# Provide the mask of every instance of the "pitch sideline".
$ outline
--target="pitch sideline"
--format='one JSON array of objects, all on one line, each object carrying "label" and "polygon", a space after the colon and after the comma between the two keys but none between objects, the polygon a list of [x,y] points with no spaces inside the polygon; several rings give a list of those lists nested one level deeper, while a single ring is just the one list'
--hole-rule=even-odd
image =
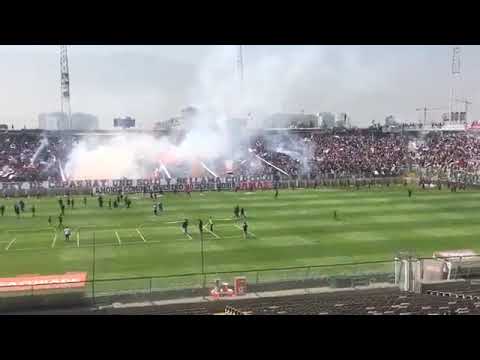
[{"label": "pitch sideline", "polygon": [[6,247],[5,250],[8,251],[10,247],[16,240],[16,238],[13,238]]},{"label": "pitch sideline", "polygon": [[147,241],[144,237],[143,235],[138,228],[136,230],[139,235],[144,242],[148,242]]},{"label": "pitch sideline", "polygon": [[117,238],[119,245],[122,245],[120,237],[117,231],[115,231],[115,234]]},{"label": "pitch sideline", "polygon": [[[203,230],[205,230],[210,233],[218,239],[222,238],[216,234],[208,229],[208,224],[203,226]],[[204,228],[207,227],[206,229]]]},{"label": "pitch sideline", "polygon": [[55,230],[55,232],[52,243],[51,248],[54,248],[55,246],[55,245],[57,238],[57,233]]}]

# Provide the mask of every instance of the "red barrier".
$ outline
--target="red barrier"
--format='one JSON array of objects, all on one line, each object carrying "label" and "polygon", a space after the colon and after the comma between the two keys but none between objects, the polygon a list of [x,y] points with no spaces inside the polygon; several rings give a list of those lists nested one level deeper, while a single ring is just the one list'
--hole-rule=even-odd
[{"label": "red barrier", "polygon": [[77,272],[73,273],[66,273],[62,275],[49,275],[41,276],[21,275],[16,277],[6,278],[0,278],[0,292],[11,292],[47,290],[54,289],[73,289],[84,288],[87,277],[87,273],[83,272]]}]

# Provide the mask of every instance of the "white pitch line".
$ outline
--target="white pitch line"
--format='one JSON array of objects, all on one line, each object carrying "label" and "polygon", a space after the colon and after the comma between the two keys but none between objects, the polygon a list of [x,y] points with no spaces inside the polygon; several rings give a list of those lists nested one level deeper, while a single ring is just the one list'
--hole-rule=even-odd
[{"label": "white pitch line", "polygon": [[13,238],[6,247],[5,250],[8,251],[11,245],[15,242],[16,238]]},{"label": "white pitch line", "polygon": [[210,233],[218,239],[220,239],[220,237],[213,232],[211,231],[207,228],[206,229],[207,225],[205,225],[204,224],[203,229]]},{"label": "white pitch line", "polygon": [[183,221],[173,221],[169,222],[165,222],[168,224],[172,224],[183,223]]},{"label": "white pitch line", "polygon": [[117,231],[115,231],[116,236],[119,243],[120,246],[121,244],[121,240]]},{"label": "white pitch line", "polygon": [[79,230],[77,230],[77,235],[76,233],[77,237],[77,248],[81,247],[80,246],[80,237],[79,233],[80,234]]},{"label": "white pitch line", "polygon": [[189,234],[187,233],[189,232],[185,233],[184,234],[189,237],[190,241],[191,240],[193,239],[191,235]]},{"label": "white pitch line", "polygon": [[55,246],[56,241],[57,237],[57,233],[56,231],[52,242],[51,248],[54,248]]},{"label": "white pitch line", "polygon": [[[254,237],[256,237],[255,234],[248,231],[247,230],[247,234],[249,234]],[[243,228],[236,224],[233,225],[243,231]]]},{"label": "white pitch line", "polygon": [[138,228],[136,230],[139,235],[144,242],[148,242],[146,240]]}]

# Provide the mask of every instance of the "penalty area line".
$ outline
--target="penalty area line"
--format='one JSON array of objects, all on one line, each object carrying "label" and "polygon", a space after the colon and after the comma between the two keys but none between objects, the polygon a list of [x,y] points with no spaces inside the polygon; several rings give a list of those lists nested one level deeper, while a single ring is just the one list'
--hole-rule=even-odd
[{"label": "penalty area line", "polygon": [[115,231],[115,234],[118,241],[119,245],[122,245],[120,237],[117,231]]},{"label": "penalty area line", "polygon": [[16,238],[13,238],[5,248],[6,251],[8,251],[11,245],[15,242]]},{"label": "penalty area line", "polygon": [[54,248],[55,246],[55,245],[57,238],[57,232],[55,232],[52,243],[51,248]]},{"label": "penalty area line", "polygon": [[146,240],[138,228],[136,230],[139,235],[144,242],[148,242]]},{"label": "penalty area line", "polygon": [[[254,233],[247,231],[247,235],[248,234],[256,238],[256,235]],[[234,226],[243,231],[243,228],[236,224],[234,224]]]},{"label": "penalty area line", "polygon": [[220,239],[220,237],[213,232],[208,229],[207,225],[204,225],[203,228],[203,230],[205,230],[214,236],[218,239]]},{"label": "penalty area line", "polygon": [[[189,234],[187,233],[189,232],[184,232],[184,235],[189,236],[187,237],[191,240],[193,240],[192,236]],[[182,231],[183,233],[183,230]]]}]

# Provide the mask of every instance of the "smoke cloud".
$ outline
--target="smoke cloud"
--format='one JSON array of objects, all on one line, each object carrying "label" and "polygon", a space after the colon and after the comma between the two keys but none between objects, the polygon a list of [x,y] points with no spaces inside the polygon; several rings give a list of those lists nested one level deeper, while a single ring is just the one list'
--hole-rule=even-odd
[{"label": "smoke cloud", "polygon": [[[254,121],[249,123],[248,128],[259,126],[266,115],[282,111],[298,81],[304,76],[304,69],[314,66],[314,59],[318,59],[318,48],[304,47],[299,51],[288,54],[286,59],[267,55],[257,60],[254,67],[245,62],[245,78],[242,84],[235,70],[237,50],[237,46],[213,47],[213,51],[200,62],[187,96],[185,105],[191,105],[199,110],[188,119],[187,131],[183,140],[177,144],[170,141],[166,137],[158,139],[151,135],[142,135],[127,133],[106,139],[99,137],[84,138],[75,146],[66,165],[66,173],[69,178],[79,179],[136,177],[141,178],[151,177],[155,171],[166,174],[160,169],[162,162],[173,177],[192,176],[192,169],[202,161],[220,176],[224,174],[224,169],[219,169],[218,164],[227,160],[249,161],[255,166],[259,165],[247,151],[250,136],[255,135],[243,128],[236,128],[235,118],[247,118],[250,114]],[[312,151],[309,143],[284,136],[277,136],[269,140],[269,150],[284,153],[298,160],[306,171]],[[285,67],[286,61],[290,65]]]}]

